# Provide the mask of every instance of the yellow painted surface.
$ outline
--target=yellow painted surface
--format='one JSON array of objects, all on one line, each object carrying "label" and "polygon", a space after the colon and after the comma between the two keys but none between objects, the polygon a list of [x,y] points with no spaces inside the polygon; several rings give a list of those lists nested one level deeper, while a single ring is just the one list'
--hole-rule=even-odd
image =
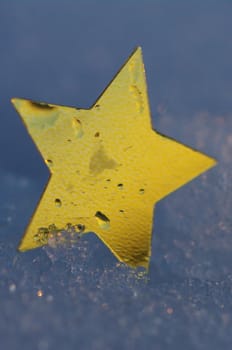
[{"label": "yellow painted surface", "polygon": [[19,249],[23,251],[47,244],[50,234],[71,227],[83,233],[95,232],[119,260],[131,266],[141,266],[148,267],[151,253],[151,240],[154,204],[167,195],[214,165],[216,160],[161,135],[152,129],[141,48],[138,47],[96,102],[90,109],[83,109],[33,102],[29,100],[14,98],[12,102],[21,116],[26,127],[50,170],[51,176],[43,195],[20,244]]}]

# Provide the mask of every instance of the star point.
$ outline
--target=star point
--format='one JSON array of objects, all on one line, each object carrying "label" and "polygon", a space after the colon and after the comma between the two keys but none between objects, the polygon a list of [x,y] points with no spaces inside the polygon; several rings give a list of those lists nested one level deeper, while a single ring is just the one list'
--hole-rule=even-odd
[{"label": "star point", "polygon": [[51,233],[66,229],[69,224],[79,233],[95,232],[119,260],[131,266],[141,266],[148,268],[151,252],[151,240],[153,217],[153,210],[155,203],[164,197],[214,165],[215,160],[156,132],[152,128],[141,48],[137,48],[105,90],[90,109],[81,109],[31,101],[23,99],[12,99],[12,102],[22,119],[51,173],[50,179],[18,248],[23,251],[41,246],[47,243]]}]

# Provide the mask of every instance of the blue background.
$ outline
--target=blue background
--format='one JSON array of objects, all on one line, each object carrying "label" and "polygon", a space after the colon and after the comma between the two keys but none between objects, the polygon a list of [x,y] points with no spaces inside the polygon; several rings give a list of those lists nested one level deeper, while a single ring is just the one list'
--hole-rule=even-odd
[{"label": "blue background", "polygon": [[[231,349],[232,341],[232,221],[231,217],[232,201],[232,40],[232,2],[207,0],[181,1],[110,1],[0,0],[0,235],[0,339],[3,349],[134,349],[141,348],[170,349]],[[144,277],[117,263],[111,254],[95,236],[90,236],[76,244],[57,248],[47,247],[23,254],[17,253],[16,248],[48,178],[48,172],[18,116],[10,103],[11,97],[23,97],[46,102],[87,108],[92,104],[137,45],[142,46],[147,76],[149,95],[154,127],[161,132],[217,158],[219,162],[218,166],[166,198],[156,206],[152,259],[149,275]],[[41,289],[43,296],[37,296]]]}]

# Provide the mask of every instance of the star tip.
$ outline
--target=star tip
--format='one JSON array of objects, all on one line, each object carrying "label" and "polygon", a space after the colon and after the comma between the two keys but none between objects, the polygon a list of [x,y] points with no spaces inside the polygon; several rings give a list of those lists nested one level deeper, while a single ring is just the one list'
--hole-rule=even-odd
[{"label": "star tip", "polygon": [[126,262],[124,263],[126,264],[132,268],[132,269],[136,269],[141,268],[147,273],[148,273],[150,264],[150,257],[145,258],[147,259],[137,262],[130,263]]},{"label": "star tip", "polygon": [[13,105],[15,105],[18,99],[19,98],[14,98],[16,97],[10,99],[10,100]]},{"label": "star tip", "polygon": [[142,47],[139,45],[135,47],[135,51],[142,51]]},{"label": "star tip", "polygon": [[137,57],[138,59],[142,59],[142,50],[141,46],[137,46],[137,48],[136,46],[129,57],[128,61],[132,60]]},{"label": "star tip", "polygon": [[207,156],[206,155],[206,159],[205,159],[203,167],[201,172],[203,173],[204,172],[208,171],[214,167],[218,164],[218,161],[215,159],[211,157]]},{"label": "star tip", "polygon": [[132,54],[132,56],[136,54],[142,54],[142,47],[140,46],[136,46],[133,51]]},{"label": "star tip", "polygon": [[215,158],[209,157],[209,166],[210,168],[215,166],[219,163],[218,162]]},{"label": "star tip", "polygon": [[19,243],[17,247],[17,251],[20,252],[24,252],[28,250],[29,249],[30,249],[27,244],[24,243],[26,243],[23,238]]},{"label": "star tip", "polygon": [[138,266],[144,273],[148,274],[149,272],[149,264],[143,264]]},{"label": "star tip", "polygon": [[12,100],[10,100],[14,107],[17,109],[17,107],[18,107],[20,103],[23,99],[19,98],[14,98],[16,97],[12,98],[10,99]]},{"label": "star tip", "polygon": [[20,243],[17,248],[17,251],[20,252],[25,252],[26,251],[25,247],[24,249],[21,243]]},{"label": "star tip", "polygon": [[145,262],[142,264],[142,268],[148,273],[150,264],[150,257],[149,260]]},{"label": "star tip", "polygon": [[212,166],[216,166],[218,164],[218,160],[213,158],[212,159]]}]

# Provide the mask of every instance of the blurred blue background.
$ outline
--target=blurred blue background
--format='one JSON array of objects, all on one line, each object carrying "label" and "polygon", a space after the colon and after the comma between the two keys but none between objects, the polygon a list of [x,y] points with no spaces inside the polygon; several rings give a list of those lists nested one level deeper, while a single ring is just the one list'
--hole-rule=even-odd
[{"label": "blurred blue background", "polygon": [[[122,1],[0,0],[0,252],[0,332],[1,346],[5,349],[134,349],[139,348],[172,349],[232,349],[232,235],[231,231],[232,149],[232,2],[208,0],[178,1],[126,0]],[[132,51],[137,45],[142,46],[147,77],[149,95],[154,127],[161,132],[217,158],[220,165],[157,204],[152,259],[149,277],[144,277],[118,264],[104,246],[93,236],[76,245],[54,249],[47,247],[23,254],[17,253],[16,248],[48,178],[48,172],[18,116],[10,103],[11,97],[23,97],[39,101],[87,108],[94,102]]]}]

